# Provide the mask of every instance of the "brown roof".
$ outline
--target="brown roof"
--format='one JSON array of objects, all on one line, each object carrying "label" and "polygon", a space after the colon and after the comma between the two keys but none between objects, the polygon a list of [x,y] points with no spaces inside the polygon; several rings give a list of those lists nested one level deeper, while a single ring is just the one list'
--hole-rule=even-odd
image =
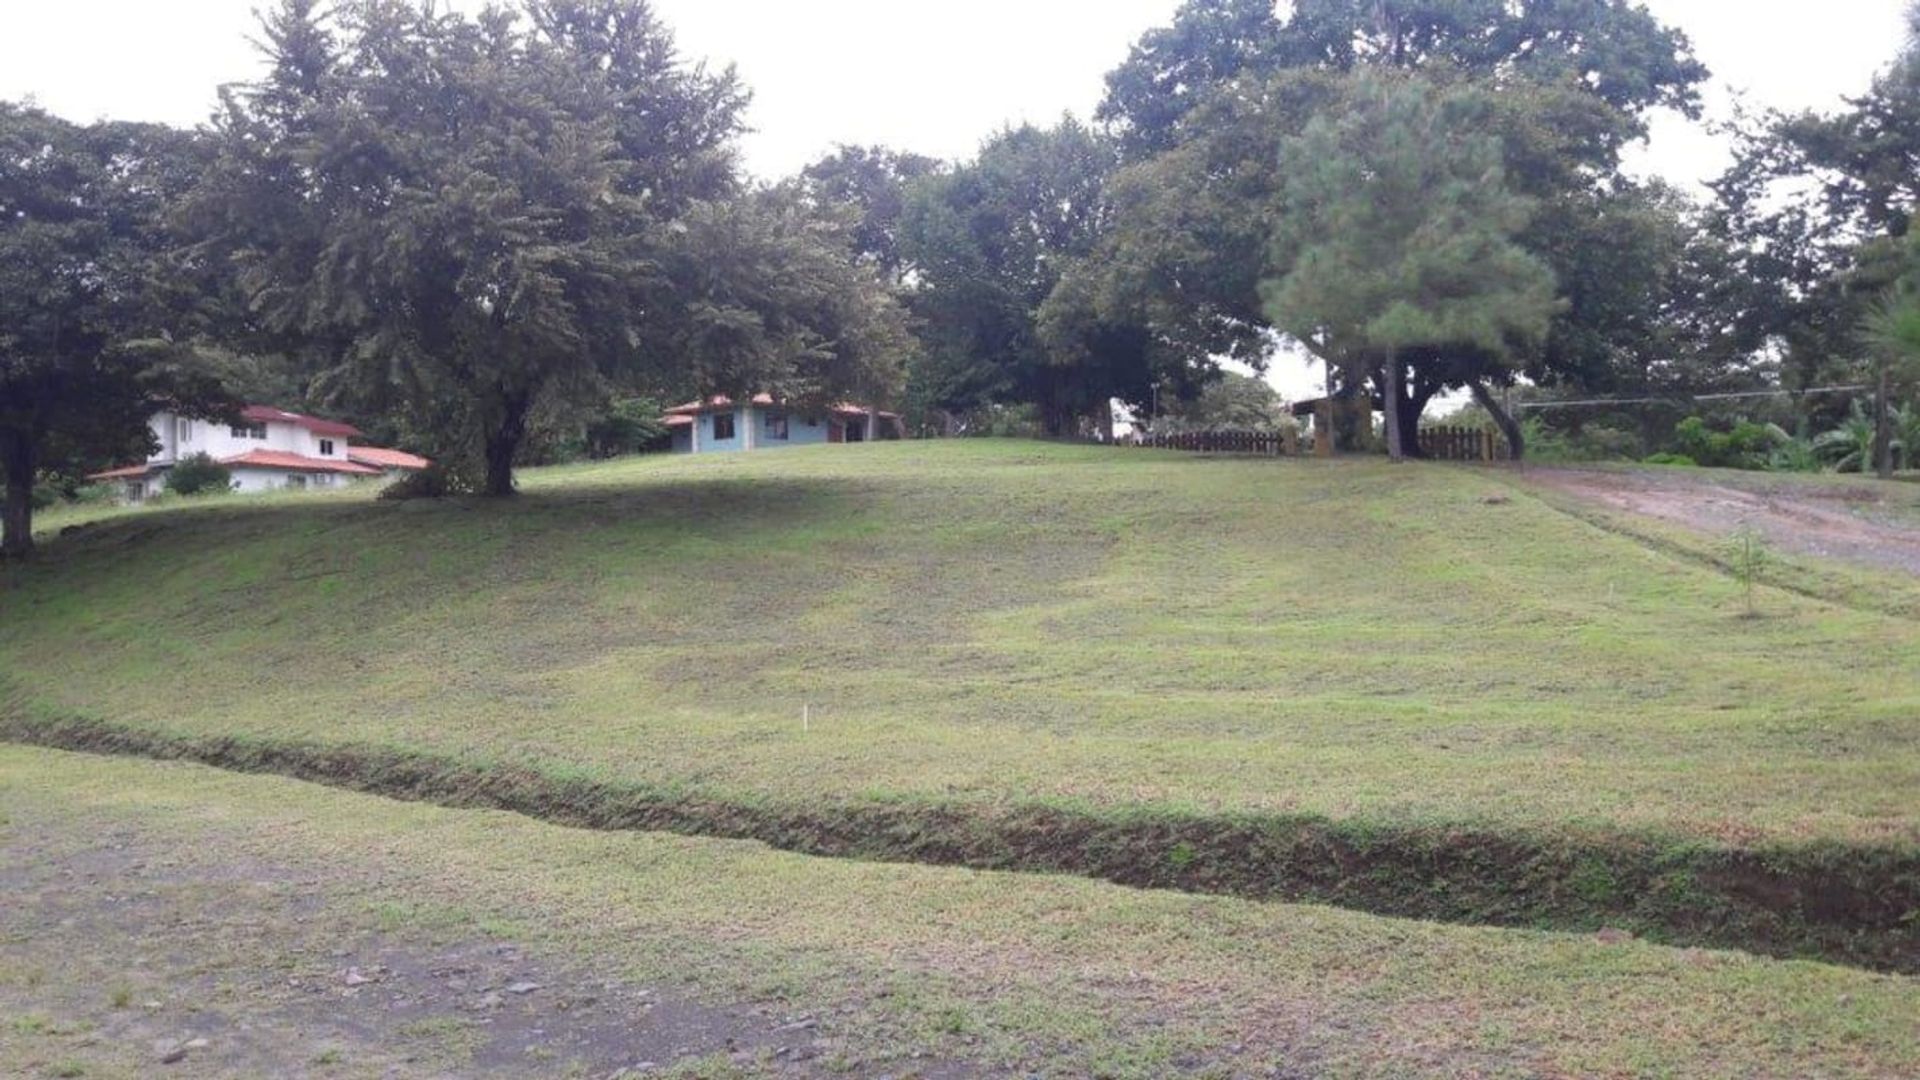
[{"label": "brown roof", "polygon": [[87,480],[103,480],[138,477],[146,475],[153,470],[151,465],[144,464],[117,468],[86,475]]},{"label": "brown roof", "polygon": [[348,424],[318,418],[263,405],[247,405],[239,414],[246,420],[259,423],[276,422],[293,424],[324,436],[356,437],[362,434],[359,430]]},{"label": "brown roof", "polygon": [[360,446],[349,446],[346,451],[348,459],[357,463],[387,469],[423,470],[433,463],[428,459],[401,450]]},{"label": "brown roof", "polygon": [[309,457],[288,452],[269,450],[254,450],[240,455],[221,459],[220,464],[230,467],[246,467],[283,469],[293,471],[342,473],[352,475],[379,475],[380,469],[352,462]]},{"label": "brown roof", "polygon": [[[670,417],[697,415],[712,410],[733,408],[733,400],[725,395],[714,395],[707,399],[694,401],[665,410],[663,415]],[[838,414],[853,415],[864,415],[871,411],[877,416],[885,418],[898,418],[898,414],[881,410],[874,410],[862,405],[843,402],[829,407],[828,411]],[[768,406],[779,404],[770,394],[761,393],[753,396],[750,401],[751,405]]]}]

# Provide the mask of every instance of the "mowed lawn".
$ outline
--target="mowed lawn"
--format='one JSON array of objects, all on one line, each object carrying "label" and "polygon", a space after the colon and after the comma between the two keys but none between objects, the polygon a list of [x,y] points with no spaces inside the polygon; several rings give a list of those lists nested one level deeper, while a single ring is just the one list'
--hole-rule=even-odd
[{"label": "mowed lawn", "polygon": [[[1909,847],[1920,840],[1920,628],[1897,604],[1852,605],[1763,586],[1750,619],[1737,581],[1708,562],[1611,532],[1540,501],[1505,473],[1444,465],[1213,459],[1168,453],[985,440],[836,447],[696,458],[657,457],[529,472],[512,502],[379,503],[366,494],[249,500],[115,514],[47,545],[0,593],[0,697],[16,712],[84,717],[175,732],[241,734],[410,748],[775,804],[855,799],[1315,813],[1341,819],[1645,832],[1737,843],[1826,840]],[[1835,569],[1878,597],[1920,597],[1915,581]]]},{"label": "mowed lawn", "polygon": [[[818,1027],[710,1062],[662,1059],[659,1075],[687,1079],[811,1075],[1098,1077],[1912,1077],[1920,1067],[1920,980],[1836,966],[1568,934],[1441,925],[1328,908],[1125,888],[1077,878],[809,858],[746,842],[561,828],[523,816],[409,803],[203,767],[0,746],[0,877],[20,891],[0,911],[0,1057],[29,1076],[153,1076],[160,1069],[139,1024],[173,1035],[210,1033],[212,1045],[172,1068],[184,1076],[381,1075],[379,1054],[408,1054],[399,1075],[492,1075],[463,1056],[487,1040],[475,1014],[455,1012],[439,1057],[404,1025],[393,1045],[316,1052],[314,1019],[283,1004],[289,982],[327,988],[307,1001],[351,1018],[405,993],[436,993],[440,979],[385,978],[372,1005],[337,997],[342,955],[388,955],[410,941],[501,943],[574,969],[528,1000],[622,979],[718,1005],[747,1003],[769,1017],[819,1017]],[[496,1071],[503,1075],[582,1076],[562,1051]],[[773,1048],[825,1042],[812,1071],[774,1056]],[[661,1029],[642,1015],[626,1025],[636,1039]],[[102,873],[131,861],[138,875]]]}]

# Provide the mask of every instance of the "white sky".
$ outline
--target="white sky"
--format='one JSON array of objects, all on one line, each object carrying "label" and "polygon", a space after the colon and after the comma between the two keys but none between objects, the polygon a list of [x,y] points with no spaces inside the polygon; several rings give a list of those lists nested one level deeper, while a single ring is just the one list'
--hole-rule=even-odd
[{"label": "white sky", "polygon": [[[1046,124],[1067,110],[1089,114],[1101,95],[1103,75],[1146,28],[1167,23],[1179,0],[976,0],[961,5],[920,0],[654,0],[687,55],[736,64],[756,96],[745,151],[749,168],[767,178],[792,172],[839,142],[880,143],[945,158],[965,157],[998,126],[1026,119]],[[218,84],[253,77],[258,61],[248,41],[258,0],[0,0],[0,99],[36,98],[43,107],[78,121],[105,116],[192,125],[208,116]],[[1646,0],[1659,17],[1685,31],[1714,75],[1710,111],[1722,114],[1734,90],[1758,106],[1828,109],[1861,90],[1901,45],[1901,0]],[[1725,163],[1718,140],[1678,117],[1661,117],[1648,146],[1635,151],[1634,168],[1688,183],[1709,178]],[[1312,387],[1302,368],[1281,358],[1271,380],[1291,396],[1305,396]]]}]

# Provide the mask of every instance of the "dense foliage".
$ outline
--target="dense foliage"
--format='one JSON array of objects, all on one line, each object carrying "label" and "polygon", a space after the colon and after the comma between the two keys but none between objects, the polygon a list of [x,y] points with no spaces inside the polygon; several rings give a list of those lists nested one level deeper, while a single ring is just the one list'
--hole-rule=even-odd
[{"label": "dense foliage", "polygon": [[853,398],[903,404],[916,431],[1111,435],[1116,405],[1145,421],[1190,425],[1273,363],[1322,363],[1354,446],[1369,402],[1382,413],[1389,452],[1418,457],[1420,419],[1440,395],[1466,390],[1518,452],[1678,457],[1739,465],[1893,470],[1914,458],[1903,425],[1920,401],[1920,258],[1908,223],[1920,198],[1920,49],[1911,47],[1839,113],[1744,117],[1735,162],[1705,202],[1621,168],[1657,107],[1697,117],[1705,71],[1685,37],[1630,0],[1188,0],[1112,69],[1095,119],[1003,129],[958,163],[880,146],[842,146],[782,183],[748,183],[735,160],[749,94],[733,71],[686,61],[646,0],[528,0],[471,14],[398,0],[279,0],[262,18],[263,76],[224,91],[210,128],[190,133],[133,124],[72,125],[27,106],[0,107],[0,459],[7,471],[6,551],[29,549],[33,489],[140,453],[154,407],[213,414],[242,396],[331,410],[443,460],[448,484],[511,493],[515,463],[631,452],[659,441],[650,408],[694,395],[770,393],[805,404]]},{"label": "dense foliage", "polygon": [[189,186],[205,155],[196,138],[162,127],[108,122],[76,126],[35,108],[0,102],[0,467],[5,471],[4,529],[0,531],[0,555],[23,556],[32,550],[33,491],[48,476],[72,480],[87,469],[148,452],[147,416],[160,407],[201,414],[217,412],[225,403],[222,387],[193,345],[202,324],[201,298],[178,286],[193,279],[168,258],[176,243],[166,228],[166,214]]},{"label": "dense foliage", "polygon": [[196,222],[233,263],[265,333],[309,357],[320,396],[364,409],[396,413],[436,439],[441,456],[477,459],[483,490],[502,496],[544,405],[605,400],[611,387],[639,383],[739,392],[749,387],[807,400],[887,391],[904,353],[904,318],[871,270],[854,265],[846,229],[807,217],[792,199],[742,190],[731,150],[747,95],[731,71],[714,73],[680,60],[667,30],[641,0],[533,0],[523,13],[496,7],[473,17],[389,0],[345,4],[327,15],[310,0],[289,0],[267,18],[268,78],[226,94],[217,126],[222,156],[195,198]]}]

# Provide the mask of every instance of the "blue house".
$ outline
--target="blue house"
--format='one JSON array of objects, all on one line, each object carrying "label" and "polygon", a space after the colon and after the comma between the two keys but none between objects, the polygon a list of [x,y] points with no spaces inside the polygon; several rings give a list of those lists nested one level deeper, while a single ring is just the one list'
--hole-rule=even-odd
[{"label": "blue house", "polygon": [[866,406],[846,403],[812,409],[790,407],[766,394],[756,395],[746,404],[735,404],[729,397],[717,396],[668,409],[663,417],[671,434],[671,450],[686,453],[763,449],[822,443],[844,443],[903,438],[904,430],[900,415]]}]

